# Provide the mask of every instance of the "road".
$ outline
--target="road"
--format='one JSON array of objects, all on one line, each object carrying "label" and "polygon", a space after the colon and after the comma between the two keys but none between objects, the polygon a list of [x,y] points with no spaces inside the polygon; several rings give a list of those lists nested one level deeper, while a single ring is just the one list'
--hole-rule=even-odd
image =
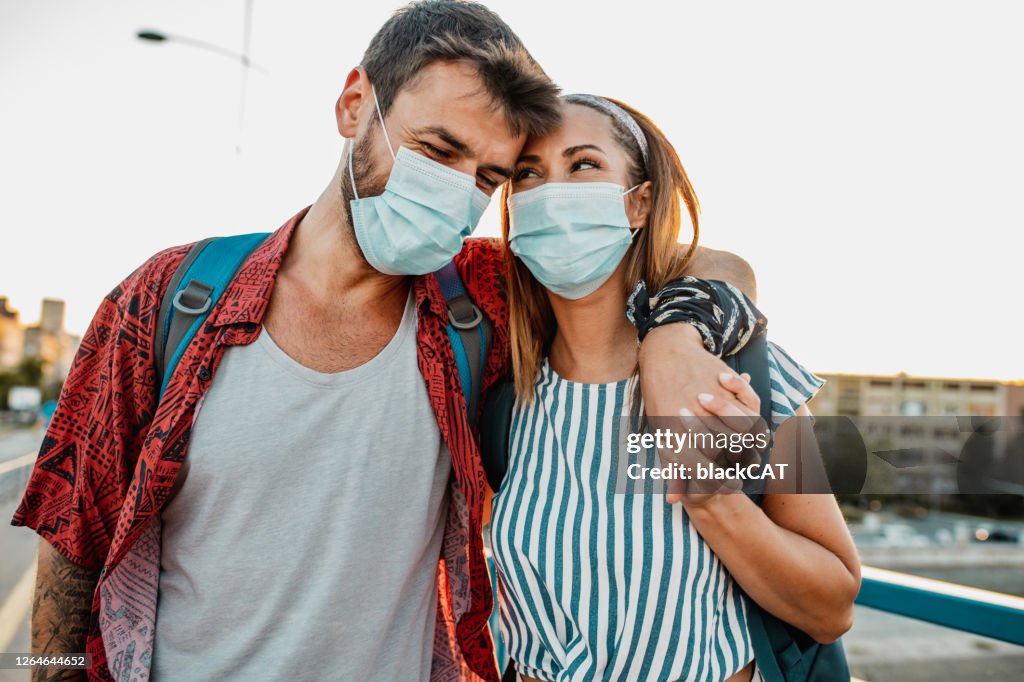
[{"label": "road", "polygon": [[[0,652],[29,652],[29,632],[28,627],[34,578],[37,535],[31,530],[9,525],[17,506],[39,447],[40,436],[37,429],[11,431],[0,436],[0,556],[4,557],[0,563]],[[0,682],[23,682],[29,679],[28,671],[0,670]]]}]

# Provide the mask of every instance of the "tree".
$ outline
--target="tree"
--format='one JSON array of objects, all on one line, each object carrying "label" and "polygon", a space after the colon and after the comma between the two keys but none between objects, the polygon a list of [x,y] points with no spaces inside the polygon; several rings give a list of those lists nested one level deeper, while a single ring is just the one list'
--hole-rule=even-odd
[{"label": "tree", "polygon": [[0,373],[0,409],[8,410],[8,395],[11,388],[15,386],[29,386],[42,388],[43,368],[43,361],[37,357],[25,357],[12,369]]}]

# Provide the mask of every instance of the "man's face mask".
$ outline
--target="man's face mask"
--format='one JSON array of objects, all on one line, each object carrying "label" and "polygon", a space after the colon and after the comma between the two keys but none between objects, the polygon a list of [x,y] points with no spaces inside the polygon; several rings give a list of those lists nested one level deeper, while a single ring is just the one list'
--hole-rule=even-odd
[{"label": "man's face mask", "polygon": [[510,249],[548,290],[566,299],[579,299],[592,293],[608,280],[628,249],[637,230],[632,230],[625,210],[624,196],[636,189],[639,184],[624,193],[622,185],[605,182],[549,183],[511,195],[508,200]]},{"label": "man's face mask", "polygon": [[455,170],[401,146],[395,154],[384,123],[375,92],[372,88],[376,110],[387,145],[395,161],[383,194],[359,199],[352,167],[354,141],[350,144],[348,163],[354,198],[350,203],[353,226],[358,244],[366,259],[376,270],[388,275],[421,275],[436,271],[448,263],[461,250],[464,239],[473,233],[491,198],[478,188],[472,176]]}]

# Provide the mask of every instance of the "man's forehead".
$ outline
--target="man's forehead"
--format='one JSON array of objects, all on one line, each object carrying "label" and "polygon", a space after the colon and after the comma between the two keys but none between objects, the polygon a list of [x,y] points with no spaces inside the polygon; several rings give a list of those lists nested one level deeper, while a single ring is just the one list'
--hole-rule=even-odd
[{"label": "man's forehead", "polygon": [[495,154],[517,156],[526,139],[526,134],[513,135],[505,112],[494,100],[475,71],[466,65],[438,62],[427,67],[411,82],[397,93],[390,113],[400,119],[401,125],[410,133],[442,134],[453,147],[464,146],[466,155]]}]

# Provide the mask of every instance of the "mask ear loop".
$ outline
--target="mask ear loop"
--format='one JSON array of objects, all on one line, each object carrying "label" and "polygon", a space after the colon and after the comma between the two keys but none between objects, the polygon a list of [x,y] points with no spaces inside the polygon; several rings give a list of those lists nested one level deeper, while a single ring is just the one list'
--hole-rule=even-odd
[{"label": "mask ear loop", "polygon": [[371,83],[371,92],[373,96],[376,110],[388,148],[394,160],[397,159],[396,155],[393,149],[391,141],[385,126],[375,89],[375,88]]},{"label": "mask ear loop", "polygon": [[[376,111],[389,151],[395,161],[397,158],[392,146],[386,127],[384,123],[377,96],[375,91],[375,87],[371,83],[371,91],[374,101]],[[356,199],[359,199],[354,176],[352,163],[353,151],[355,142],[353,138],[349,145],[348,167],[352,189]]]},{"label": "mask ear loop", "polygon": [[[630,228],[630,235],[631,245],[635,240],[635,238],[642,228]],[[622,196],[626,196],[635,190],[643,184],[642,182],[625,191],[624,191]]]},{"label": "mask ear loop", "polygon": [[356,200],[360,200],[359,199],[353,172],[352,165],[353,150],[355,141],[354,142],[354,137],[349,143],[348,168],[352,190]]}]

